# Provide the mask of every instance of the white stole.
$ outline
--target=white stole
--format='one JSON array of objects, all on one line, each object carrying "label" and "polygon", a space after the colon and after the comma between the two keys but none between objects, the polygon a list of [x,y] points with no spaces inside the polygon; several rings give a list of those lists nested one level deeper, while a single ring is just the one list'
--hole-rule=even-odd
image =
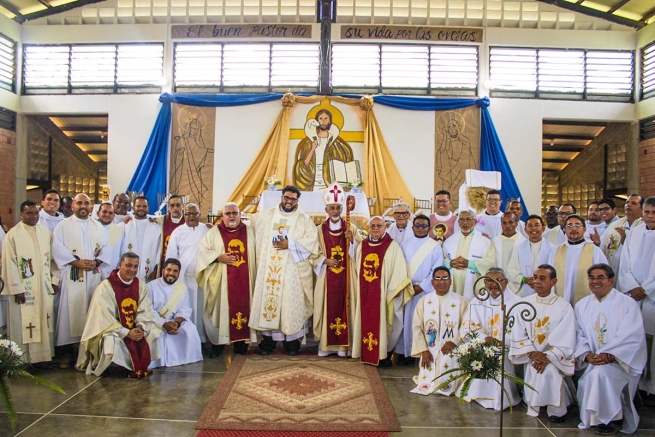
[{"label": "white stole", "polygon": [[[525,277],[533,277],[535,271],[538,266],[543,264],[547,264],[551,253],[554,247],[548,240],[542,238],[538,262],[535,266],[533,264],[531,244],[529,240],[518,243],[514,250],[518,252],[518,258],[522,275]],[[522,283],[517,292],[520,296],[525,297],[535,293],[534,289],[526,283]]]},{"label": "white stole", "polygon": [[[139,255],[139,269],[138,278],[145,282],[148,276],[159,263],[160,259],[161,241],[161,226],[156,223],[152,223],[148,222],[145,227],[145,233],[142,237],[142,247],[139,247],[139,237],[137,231],[137,220],[133,218],[124,228],[124,236],[121,251],[123,253],[130,251]],[[150,219],[143,219],[147,221]]]},{"label": "white stole", "polygon": [[168,314],[175,311],[179,305],[186,292],[187,288],[182,280],[178,279],[174,285],[173,290],[168,300],[157,312],[161,318],[165,320],[167,318]]},{"label": "white stole", "polygon": [[435,247],[439,245],[436,241],[430,238],[426,237],[423,243],[414,255],[409,263],[409,275],[410,279],[412,279],[424,261],[430,254]]}]

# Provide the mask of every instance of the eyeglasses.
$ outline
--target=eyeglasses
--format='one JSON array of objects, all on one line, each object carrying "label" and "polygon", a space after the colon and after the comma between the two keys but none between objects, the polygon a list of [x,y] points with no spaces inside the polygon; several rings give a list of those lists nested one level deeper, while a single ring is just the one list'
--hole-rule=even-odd
[{"label": "eyeglasses", "polygon": [[396,216],[408,216],[409,214],[409,212],[394,212],[393,215]]},{"label": "eyeglasses", "polygon": [[233,211],[231,212],[224,212],[224,215],[229,216],[236,216],[240,213],[237,211]]},{"label": "eyeglasses", "polygon": [[288,202],[298,202],[298,198],[294,198],[283,195],[283,199]]},{"label": "eyeglasses", "polygon": [[440,204],[444,204],[449,202],[449,200],[442,200],[439,199],[435,200],[435,203]]},{"label": "eyeglasses", "polygon": [[428,224],[414,224],[413,227],[421,229],[429,228],[431,226]]},{"label": "eyeglasses", "polygon": [[385,226],[384,224],[372,224],[368,226],[370,227],[368,228],[375,229],[381,228]]},{"label": "eyeglasses", "polygon": [[187,212],[183,215],[188,216],[196,216],[200,214],[199,212]]},{"label": "eyeglasses", "polygon": [[568,216],[573,214],[573,212],[567,212],[561,211],[556,213],[559,215],[564,216]]},{"label": "eyeglasses", "polygon": [[452,279],[449,277],[433,277],[432,280],[435,281],[448,281]]},{"label": "eyeglasses", "polygon": [[603,212],[607,212],[611,210],[612,208],[608,206],[606,207],[598,208],[598,211]]},{"label": "eyeglasses", "polygon": [[491,203],[497,203],[501,201],[501,199],[495,198],[493,198],[487,197],[486,200],[487,201]]},{"label": "eyeglasses", "polygon": [[576,228],[576,229],[584,227],[583,226],[583,224],[579,223],[570,223],[565,226],[565,227],[569,229]]},{"label": "eyeglasses", "polygon": [[461,218],[458,218],[458,221],[466,222],[467,221],[475,221],[476,219],[471,217],[463,218],[459,217]]}]

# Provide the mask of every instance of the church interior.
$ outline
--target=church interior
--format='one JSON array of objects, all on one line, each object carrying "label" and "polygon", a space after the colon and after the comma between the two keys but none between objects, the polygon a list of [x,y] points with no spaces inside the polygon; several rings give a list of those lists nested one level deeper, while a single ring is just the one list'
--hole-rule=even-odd
[{"label": "church interior", "polygon": [[[96,205],[118,193],[147,194],[154,214],[170,192],[189,195],[199,204],[203,221],[211,222],[227,202],[234,201],[251,213],[271,201],[266,181],[301,184],[303,193],[320,186],[317,179],[305,179],[302,168],[313,145],[306,128],[327,109],[340,150],[315,161],[326,181],[340,179],[339,172],[356,188],[363,183],[355,217],[361,224],[374,215],[389,215],[394,201],[406,201],[414,212],[432,213],[435,191],[447,187],[461,203],[459,168],[502,171],[503,187],[521,200],[525,214],[544,215],[549,206],[572,203],[586,219],[589,202],[605,197],[613,198],[621,215],[628,194],[655,195],[655,0],[0,0],[0,163],[1,223],[9,229],[19,222],[19,205],[28,198],[40,205],[44,191],[53,188],[66,197],[85,192]],[[145,381],[89,376],[72,368],[34,371],[62,386],[65,396],[24,381],[10,385],[20,424],[13,433],[0,405],[0,436],[196,436],[195,424],[233,360],[229,349],[218,359],[158,370]],[[497,433],[500,413],[447,397],[410,395],[416,368],[396,365],[378,370],[402,429],[391,436],[491,436]],[[526,416],[523,404],[504,414],[505,434],[510,436],[561,437],[593,435],[593,431],[579,429],[576,406],[561,424]],[[639,407],[641,421],[636,436],[648,436],[655,432],[655,399],[651,394]],[[324,220],[323,203],[312,209],[310,193],[304,199],[316,220]],[[196,163],[183,162],[176,151],[194,147]],[[419,109],[422,99],[449,102],[443,108]],[[367,152],[371,144],[381,147],[379,156]],[[406,96],[405,102],[377,97]],[[334,160],[347,164],[337,170]]]}]

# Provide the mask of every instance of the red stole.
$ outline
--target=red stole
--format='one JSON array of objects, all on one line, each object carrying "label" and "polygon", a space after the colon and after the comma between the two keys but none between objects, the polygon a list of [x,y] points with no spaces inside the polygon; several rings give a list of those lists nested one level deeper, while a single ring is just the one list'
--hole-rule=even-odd
[{"label": "red stole", "polygon": [[[136,326],[136,315],[138,307],[139,297],[139,278],[134,278],[130,285],[126,284],[118,277],[117,270],[113,270],[109,275],[108,279],[114,291],[118,309],[119,320],[122,326],[130,330]],[[130,378],[139,378],[147,376],[151,373],[148,368],[151,362],[151,356],[149,346],[145,336],[139,341],[134,341],[126,336],[123,340],[130,354],[134,371],[127,376]]]},{"label": "red stole", "polygon": [[250,290],[248,256],[249,256],[247,249],[248,237],[246,225],[241,223],[234,229],[229,229],[221,222],[217,226],[225,248],[225,252],[237,256],[239,260],[231,265],[227,265],[227,279],[229,318],[230,318],[229,330],[230,334],[230,342],[245,340],[250,338],[248,325],[248,321],[250,316]]},{"label": "red stole", "polygon": [[347,307],[348,303],[347,286],[347,267],[345,260],[347,245],[345,234],[346,228],[345,220],[341,220],[341,228],[337,231],[330,231],[330,220],[328,219],[322,224],[321,229],[325,245],[325,256],[338,260],[342,263],[336,268],[327,268],[326,275],[326,311],[327,337],[326,341],[328,346],[349,346],[349,332]]},{"label": "red stole", "polygon": [[160,277],[164,265],[167,249],[172,232],[179,226],[185,223],[184,215],[178,224],[174,223],[171,218],[170,214],[165,214],[163,222],[163,232],[162,230],[163,238],[163,245],[162,254],[160,262]]},{"label": "red stole", "polygon": [[[454,213],[448,220],[443,221],[439,220],[437,215],[434,213],[430,215],[430,228],[429,237],[441,242],[441,243],[454,234],[455,225],[458,218]],[[438,223],[444,226],[440,226],[438,230],[434,228]],[[440,239],[437,239],[437,235],[435,232],[435,230],[439,233]],[[443,227],[445,227],[445,235],[444,232]]]},{"label": "red stole", "polygon": [[379,340],[381,317],[380,311],[381,301],[386,292],[381,280],[383,263],[385,254],[390,244],[393,240],[386,232],[379,242],[374,243],[367,239],[362,242],[362,250],[359,280],[360,292],[361,324],[362,346],[361,362],[375,365],[379,363]]}]

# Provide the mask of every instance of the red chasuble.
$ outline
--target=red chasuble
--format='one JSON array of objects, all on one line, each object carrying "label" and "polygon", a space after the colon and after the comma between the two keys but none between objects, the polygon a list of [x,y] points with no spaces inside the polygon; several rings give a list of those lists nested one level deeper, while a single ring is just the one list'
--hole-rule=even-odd
[{"label": "red chasuble", "polygon": [[184,215],[178,224],[174,223],[171,218],[170,214],[166,214],[164,217],[162,233],[163,233],[163,245],[162,254],[160,262],[160,277],[163,270],[167,249],[172,232],[179,226],[183,225],[185,222]]},{"label": "red chasuble", "polygon": [[[380,309],[382,300],[386,294],[386,290],[381,280],[384,257],[387,250],[393,240],[386,232],[379,242],[371,242],[368,238],[362,242],[362,250],[359,280],[360,292],[361,324],[362,346],[361,362],[375,365],[379,363],[379,340],[381,318]],[[382,323],[387,323],[383,319]]]},{"label": "red chasuble", "polygon": [[[124,283],[118,276],[118,270],[113,270],[108,279],[114,291],[118,307],[118,313],[121,325],[130,330],[136,326],[136,315],[138,307],[139,297],[139,278],[134,278],[130,285]],[[124,343],[129,351],[134,371],[127,376],[136,379],[147,376],[151,373],[148,368],[151,362],[151,356],[148,342],[144,336],[140,341],[134,341],[127,337],[123,339]]]},{"label": "red chasuble", "polygon": [[241,223],[234,229],[227,228],[222,222],[217,225],[223,241],[226,253],[237,256],[238,260],[231,265],[227,265],[227,276],[228,302],[230,322],[229,326],[230,336],[230,342],[245,340],[250,338],[249,333],[248,322],[250,315],[250,289],[247,246],[248,240],[247,229],[245,224]]},{"label": "red chasuble", "polygon": [[330,230],[330,221],[326,220],[321,227],[326,250],[325,256],[340,261],[340,265],[335,268],[327,268],[326,275],[326,309],[327,337],[326,341],[328,346],[349,346],[349,331],[347,310],[348,300],[347,289],[346,256],[347,244],[345,235],[346,229],[346,224],[344,220],[341,220],[341,228],[336,231]]}]

